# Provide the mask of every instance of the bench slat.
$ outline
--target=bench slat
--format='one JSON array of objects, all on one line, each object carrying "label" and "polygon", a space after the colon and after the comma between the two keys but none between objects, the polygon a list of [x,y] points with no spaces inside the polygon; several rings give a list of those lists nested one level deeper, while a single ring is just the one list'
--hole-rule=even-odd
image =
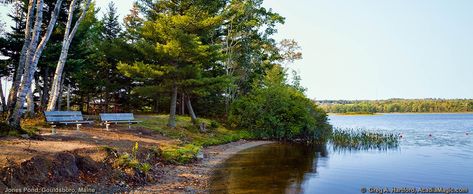
[{"label": "bench slat", "polygon": [[135,119],[133,113],[101,113],[100,116],[101,120],[104,121],[134,121]]},{"label": "bench slat", "polygon": [[45,113],[44,111],[47,122],[57,122],[61,123],[70,121],[75,122],[80,121],[84,121],[82,114],[80,111],[48,111],[46,112]]},{"label": "bench slat", "polygon": [[69,121],[65,122],[60,122],[58,123],[67,124],[91,124],[94,122],[90,121],[76,121],[78,122],[74,121]]},{"label": "bench slat", "polygon": [[110,124],[115,123],[139,123],[143,121],[138,121],[134,120],[136,121],[107,121],[103,123],[107,123]]}]

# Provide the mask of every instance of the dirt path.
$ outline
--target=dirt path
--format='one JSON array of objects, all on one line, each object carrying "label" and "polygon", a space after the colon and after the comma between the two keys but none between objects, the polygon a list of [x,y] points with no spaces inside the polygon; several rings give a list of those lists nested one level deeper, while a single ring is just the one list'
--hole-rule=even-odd
[{"label": "dirt path", "polygon": [[37,155],[52,155],[60,152],[94,148],[105,146],[113,147],[119,150],[130,150],[136,141],[141,146],[146,146],[170,144],[176,141],[162,136],[149,130],[137,127],[131,130],[126,127],[120,126],[115,126],[113,130],[107,131],[102,128],[96,127],[83,127],[80,131],[70,128],[60,128],[57,135],[50,135],[50,129],[42,129],[39,139],[25,139],[6,137],[8,138],[0,138],[0,167],[7,165],[9,163],[19,163],[28,160]]},{"label": "dirt path", "polygon": [[273,143],[269,141],[248,141],[242,140],[240,141],[217,146],[212,146],[204,149],[204,159],[195,163],[187,165],[169,165],[163,166],[162,170],[163,176],[161,176],[157,184],[141,187],[136,189],[135,192],[152,193],[207,193],[207,191],[213,168],[220,164],[238,152],[243,150],[261,145]]},{"label": "dirt path", "polygon": [[[58,135],[50,135],[50,129],[45,128],[40,131],[40,135],[34,139],[8,138],[0,138],[0,168],[3,176],[9,173],[8,169],[15,165],[22,169],[34,169],[35,176],[26,176],[25,174],[32,174],[28,170],[24,172],[10,171],[15,174],[12,179],[0,181],[0,189],[6,187],[5,183],[19,187],[27,186],[31,183],[36,181],[40,185],[49,185],[53,183],[57,186],[77,187],[84,186],[90,186],[100,192],[131,191],[135,186],[142,185],[143,181],[134,179],[138,176],[126,174],[111,168],[103,163],[107,161],[107,153],[100,147],[112,147],[119,151],[130,152],[135,143],[139,143],[140,148],[158,146],[173,145],[177,144],[176,140],[165,137],[153,131],[139,127],[129,129],[125,126],[116,126],[112,131],[107,131],[99,126],[95,127],[85,127],[78,131],[70,127],[58,129]],[[205,193],[211,177],[212,169],[234,154],[242,150],[273,142],[263,141],[248,141],[243,140],[222,145],[208,147],[203,150],[204,158],[191,164],[181,165],[168,164],[156,160],[151,171],[152,180],[150,185],[139,187],[135,190],[154,193]],[[48,177],[51,172],[69,171],[71,169],[77,169],[69,175],[76,178],[66,179],[60,178],[51,183]],[[98,170],[86,171],[89,167]],[[78,159],[87,163],[77,163]],[[81,159],[90,157],[91,161]],[[58,170],[57,162],[61,163]],[[43,166],[46,161],[47,166]],[[76,164],[82,166],[75,167]]]}]

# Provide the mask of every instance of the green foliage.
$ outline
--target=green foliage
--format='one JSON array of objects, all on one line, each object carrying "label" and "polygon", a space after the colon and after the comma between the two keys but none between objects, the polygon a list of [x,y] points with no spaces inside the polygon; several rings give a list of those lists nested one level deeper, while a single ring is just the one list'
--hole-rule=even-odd
[{"label": "green foliage", "polygon": [[415,100],[395,99],[389,100],[363,101],[320,101],[321,106],[325,111],[333,113],[384,113],[407,112],[421,113],[434,112],[473,112],[473,100],[460,99],[456,100],[432,99],[419,99]]},{"label": "green foliage", "polygon": [[[294,75],[294,81],[291,87],[270,87],[260,81],[280,62],[291,62],[301,58],[300,48],[294,40],[285,40],[279,44],[271,37],[277,33],[276,26],[284,23],[284,17],[264,7],[262,0],[184,0],[180,1],[164,0],[157,1],[145,0],[138,0],[124,19],[122,30],[114,4],[110,3],[105,10],[104,18],[99,16],[99,10],[93,2],[79,28],[70,48],[67,64],[64,71],[64,89],[70,89],[72,109],[83,111],[93,114],[101,112],[146,112],[167,113],[174,104],[180,107],[187,102],[191,102],[195,115],[214,118],[225,121],[231,102],[250,93],[271,95],[279,93],[287,93],[281,98],[288,99],[294,97],[304,99],[298,92],[305,90],[300,84],[300,77]],[[194,125],[181,125],[174,131],[162,126],[157,131],[180,139],[184,142],[200,146],[213,145],[252,137],[253,133],[228,130],[216,122],[204,120],[210,130],[203,135]],[[40,61],[35,79],[35,100],[46,104],[50,82],[54,75],[54,69],[61,51],[66,15],[61,12],[58,23],[45,52]],[[25,7],[20,7],[14,33],[1,38],[0,42],[8,48],[0,48],[0,52],[12,59],[0,65],[0,75],[5,77],[13,75],[23,35]],[[172,88],[177,88],[178,98],[170,103]],[[289,130],[299,133],[300,124]],[[46,0],[45,4],[49,7],[56,1]],[[286,81],[283,75],[280,80],[273,80],[277,83]],[[299,106],[293,116],[304,110]],[[46,23],[50,14],[44,14]],[[258,88],[268,88],[269,93]],[[65,2],[63,9],[68,9]],[[315,122],[307,125],[316,126]]]},{"label": "green foliage", "polygon": [[289,85],[285,85],[285,74],[282,68],[275,66],[267,75],[260,89],[255,90],[248,95],[241,98],[233,103],[229,115],[229,122],[232,127],[247,129],[260,138],[266,138],[284,140],[302,140],[306,141],[323,140],[330,134],[331,128],[327,121],[326,113],[318,107],[300,91]]},{"label": "green foliage", "polygon": [[136,157],[136,155],[138,151],[139,147],[139,146],[138,142],[135,142],[135,144],[132,149],[132,155],[135,159]]},{"label": "green foliage", "polygon": [[9,136],[11,136],[16,137],[21,135],[22,133],[18,130],[3,122],[0,122],[0,137]]},{"label": "green foliage", "polygon": [[219,127],[221,125],[217,122],[212,120],[210,123],[209,128],[211,129],[215,129]]},{"label": "green foliage", "polygon": [[139,170],[142,172],[146,174],[147,173],[151,170],[152,167],[151,164],[147,163],[144,163],[140,165]]},{"label": "green foliage", "polygon": [[162,154],[162,150],[156,146],[152,146],[150,149],[154,155],[156,157],[160,157]]},{"label": "green foliage", "polygon": [[127,153],[124,153],[117,158],[114,163],[114,166],[121,168],[138,168],[140,167],[140,163],[138,159],[134,157]]},{"label": "green foliage", "polygon": [[201,148],[202,147],[191,144],[187,144],[181,147],[168,149],[163,150],[163,158],[168,162],[181,164],[188,163],[194,160],[201,149]]},{"label": "green foliage", "polygon": [[[107,147],[102,148],[110,151],[108,152],[111,152],[115,154],[115,156],[118,156],[116,160],[114,161],[113,166],[124,169],[130,168],[133,169],[138,170],[143,173],[148,173],[152,168],[152,166],[148,163],[141,163],[137,156],[139,148],[139,146],[138,142],[135,142],[134,146],[132,147],[131,154],[127,153],[126,152],[118,155],[115,149]],[[161,151],[156,147],[152,147],[151,149],[155,154],[156,157],[158,152],[160,155]]]},{"label": "green foliage", "polygon": [[106,146],[102,146],[98,149],[104,150],[107,154],[109,156],[119,157],[118,156],[118,152],[117,148],[105,145]]},{"label": "green foliage", "polygon": [[[180,140],[181,142],[188,143],[198,146],[207,146],[223,144],[232,142],[237,141],[243,139],[255,139],[252,133],[242,130],[230,130],[218,124],[218,122],[202,118],[198,121],[205,123],[208,127],[209,131],[206,133],[201,133],[196,126],[191,123],[191,119],[189,117],[185,117],[177,116],[177,127],[173,129],[166,126],[167,119],[167,115],[156,115],[151,119],[147,119],[139,124],[143,127],[148,128],[156,131],[167,137]],[[218,125],[216,128],[211,127]]]},{"label": "green foliage", "polygon": [[139,15],[139,6],[136,1],[130,11],[130,12],[124,19],[124,24],[125,28],[124,37],[134,43],[138,41],[140,32],[139,31],[143,24],[143,20]]},{"label": "green foliage", "polygon": [[118,21],[118,16],[116,7],[114,2],[112,1],[108,4],[106,12],[103,18],[102,22],[104,26],[104,30],[103,34],[104,38],[109,40],[116,39],[120,35],[121,29],[120,24]]}]

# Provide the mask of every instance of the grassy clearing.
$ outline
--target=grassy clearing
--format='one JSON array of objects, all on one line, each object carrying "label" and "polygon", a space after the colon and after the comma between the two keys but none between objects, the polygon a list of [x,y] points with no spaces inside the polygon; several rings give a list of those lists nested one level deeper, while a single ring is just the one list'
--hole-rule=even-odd
[{"label": "grassy clearing", "polygon": [[335,148],[350,149],[360,149],[358,150],[367,149],[385,149],[394,148],[398,146],[399,142],[399,138],[398,135],[381,133],[371,132],[365,130],[357,129],[358,130],[351,129],[347,130],[335,129],[332,134],[331,141]]},{"label": "grassy clearing", "polygon": [[170,144],[162,145],[161,149],[162,151],[162,157],[167,161],[175,163],[186,163],[192,161],[200,151],[202,147],[203,147],[228,143],[244,139],[251,139],[252,137],[249,132],[240,130],[229,130],[217,122],[207,119],[199,119],[199,123],[206,123],[207,132],[203,132],[199,131],[198,127],[192,124],[190,117],[178,116],[177,119],[177,126],[175,129],[167,127],[168,115],[154,115],[142,118],[138,118],[144,122],[138,124],[142,127],[153,130],[164,136],[177,140],[175,144]]}]

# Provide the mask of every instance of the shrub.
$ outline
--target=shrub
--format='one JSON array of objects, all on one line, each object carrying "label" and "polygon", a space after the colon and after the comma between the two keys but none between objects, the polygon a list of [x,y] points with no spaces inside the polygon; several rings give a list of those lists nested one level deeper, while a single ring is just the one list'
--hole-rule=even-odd
[{"label": "shrub", "polygon": [[253,90],[250,94],[241,97],[232,104],[229,114],[228,120],[230,125],[236,128],[247,129],[257,137],[284,140],[300,140],[309,141],[326,139],[331,134],[331,126],[327,123],[327,114],[312,101],[305,96],[303,92],[292,86],[285,84],[284,75],[282,71],[276,68],[271,71],[263,82],[261,87]]},{"label": "shrub", "polygon": [[220,126],[219,123],[213,120],[210,122],[209,128],[211,129],[215,129],[219,127]]}]

